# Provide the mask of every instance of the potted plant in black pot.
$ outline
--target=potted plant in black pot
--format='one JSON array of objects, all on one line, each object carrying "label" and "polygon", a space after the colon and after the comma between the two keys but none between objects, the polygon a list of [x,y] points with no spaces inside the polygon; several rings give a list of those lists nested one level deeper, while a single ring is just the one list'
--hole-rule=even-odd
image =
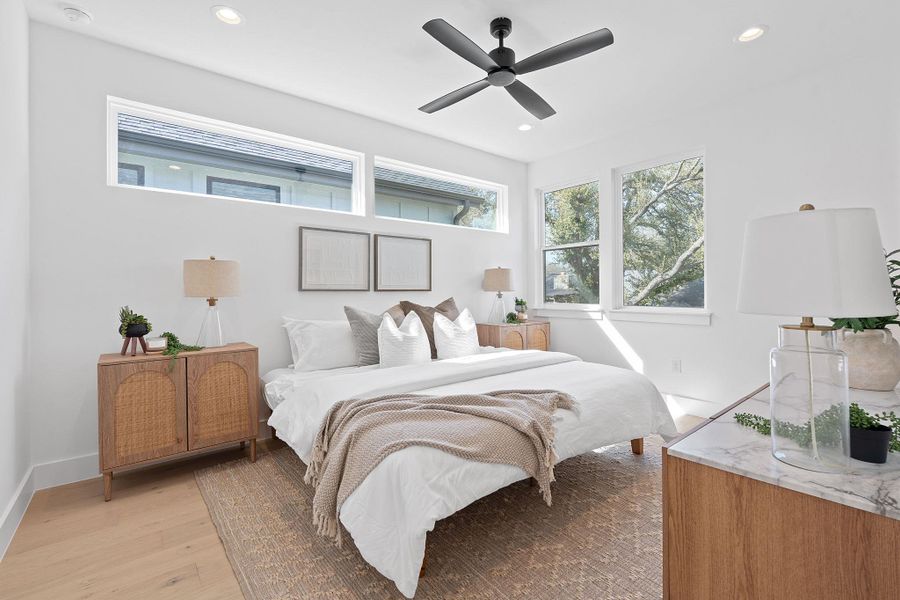
[{"label": "potted plant in black pot", "polygon": [[[900,436],[897,430],[900,426],[900,419],[893,412],[876,415],[872,415],[853,402],[850,407],[850,454],[852,458],[866,462],[881,464],[886,462],[888,451],[900,451]],[[889,421],[892,426],[883,425],[883,420]]]},{"label": "potted plant in black pot", "polygon": [[118,330],[119,334],[124,338],[121,354],[124,355],[128,348],[129,342],[131,345],[131,355],[135,355],[138,342],[140,343],[142,349],[146,354],[147,350],[143,337],[152,331],[152,326],[145,316],[138,314],[131,310],[129,306],[125,306],[120,309],[119,317],[120,323]]}]

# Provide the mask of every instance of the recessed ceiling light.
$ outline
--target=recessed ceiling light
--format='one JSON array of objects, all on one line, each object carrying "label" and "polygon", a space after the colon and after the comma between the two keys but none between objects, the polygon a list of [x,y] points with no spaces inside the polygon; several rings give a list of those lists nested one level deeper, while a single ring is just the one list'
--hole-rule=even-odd
[{"label": "recessed ceiling light", "polygon": [[168,165],[168,168],[172,170],[181,170],[182,168],[182,167],[178,165],[177,165],[172,164]]},{"label": "recessed ceiling light", "polygon": [[768,31],[768,27],[764,25],[754,25],[745,30],[735,38],[737,42],[741,42],[744,43],[753,41],[763,36]]},{"label": "recessed ceiling light", "polygon": [[222,5],[216,5],[211,8],[211,11],[217,19],[224,23],[231,25],[237,25],[243,22],[243,16],[236,9]]},{"label": "recessed ceiling light", "polygon": [[525,123],[527,124],[522,124],[518,126],[518,130],[521,131],[526,132],[524,131],[529,131],[532,129],[532,125]]},{"label": "recessed ceiling light", "polygon": [[69,7],[64,7],[62,11],[67,20],[73,23],[84,24],[89,24],[92,20],[91,15],[85,11],[79,8],[68,6]]}]

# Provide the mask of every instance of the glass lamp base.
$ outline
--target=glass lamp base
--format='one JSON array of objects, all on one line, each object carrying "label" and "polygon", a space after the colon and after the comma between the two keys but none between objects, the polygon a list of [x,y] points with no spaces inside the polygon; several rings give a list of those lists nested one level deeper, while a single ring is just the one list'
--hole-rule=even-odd
[{"label": "glass lamp base", "polygon": [[501,293],[498,293],[494,300],[488,320],[489,323],[506,323],[506,315],[504,303]]},{"label": "glass lamp base", "polygon": [[779,331],[779,345],[770,352],[770,396],[772,451],[773,456],[784,463],[811,471],[833,473],[847,472],[849,464],[849,395],[846,354],[834,348],[835,331],[828,329],[781,327]]},{"label": "glass lamp base", "polygon": [[219,311],[217,305],[211,305],[204,318],[197,340],[196,345],[206,347],[213,347],[224,346],[226,343],[223,333]]}]

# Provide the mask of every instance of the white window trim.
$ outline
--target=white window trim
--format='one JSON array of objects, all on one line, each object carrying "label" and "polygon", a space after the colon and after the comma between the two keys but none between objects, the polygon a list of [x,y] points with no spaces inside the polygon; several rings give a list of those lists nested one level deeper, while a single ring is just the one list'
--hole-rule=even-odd
[{"label": "white window trim", "polygon": [[[373,202],[373,217],[380,219],[409,222],[432,226],[450,227],[470,231],[476,231],[509,234],[508,186],[501,184],[436,169],[429,167],[405,162],[375,155],[373,162],[373,167],[380,167],[411,174],[468,186],[485,189],[495,192],[497,196],[496,229],[485,229],[447,223],[441,223],[396,217],[383,216],[375,214]],[[375,181],[373,176],[373,190]]]},{"label": "white window trim", "polygon": [[[536,267],[533,283],[534,295],[537,300],[534,304],[537,316],[571,317],[576,318],[601,319],[603,312],[601,305],[604,283],[602,270],[598,282],[598,303],[594,304],[578,303],[546,303],[544,293],[544,251],[569,247],[575,247],[596,245],[598,249],[598,254],[602,255],[603,251],[602,242],[599,231],[597,242],[587,242],[544,247],[545,219],[544,196],[547,193],[594,182],[598,183],[598,213],[602,214],[599,195],[599,177],[587,176],[556,184],[544,186],[536,190],[536,201],[534,205],[535,226],[533,230],[533,244],[536,249],[534,263]],[[598,260],[598,271],[601,266]]]},{"label": "white window trim", "polygon": [[[362,153],[264,130],[111,96],[107,96],[107,184],[111,186],[242,202],[248,202],[259,205],[328,212],[332,214],[365,216],[365,157]],[[213,132],[323,155],[350,161],[353,165],[353,180],[351,186],[352,199],[350,212],[291,204],[277,204],[210,194],[122,184],[118,182],[118,117],[120,112],[178,125],[202,129]]]},{"label": "white window trim", "polygon": [[[613,308],[606,313],[611,320],[679,324],[709,325],[711,321],[709,290],[708,249],[706,235],[708,228],[706,161],[705,148],[696,148],[689,150],[662,156],[618,167],[612,170],[613,221],[613,263],[611,288],[613,293]],[[623,212],[622,181],[624,174],[630,173],[698,156],[702,157],[704,164],[703,193],[704,235],[704,308],[646,307],[624,306],[624,281],[621,275],[624,271]]]}]

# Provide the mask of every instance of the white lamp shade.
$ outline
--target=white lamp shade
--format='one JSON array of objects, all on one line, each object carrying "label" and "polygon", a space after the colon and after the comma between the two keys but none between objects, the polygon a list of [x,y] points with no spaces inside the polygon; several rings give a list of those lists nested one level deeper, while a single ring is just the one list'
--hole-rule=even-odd
[{"label": "white lamp shade", "polygon": [[756,219],[746,224],[739,288],[738,311],[744,313],[820,317],[875,317],[897,314],[886,266],[875,211],[867,208],[808,210]]},{"label": "white lamp shade", "polygon": [[211,259],[189,259],[183,261],[184,292],[186,297],[219,298],[236,296],[240,295],[240,276],[239,265],[238,261]]},{"label": "white lamp shade", "polygon": [[511,269],[498,267],[484,270],[483,290],[497,292],[512,291],[511,278]]}]

